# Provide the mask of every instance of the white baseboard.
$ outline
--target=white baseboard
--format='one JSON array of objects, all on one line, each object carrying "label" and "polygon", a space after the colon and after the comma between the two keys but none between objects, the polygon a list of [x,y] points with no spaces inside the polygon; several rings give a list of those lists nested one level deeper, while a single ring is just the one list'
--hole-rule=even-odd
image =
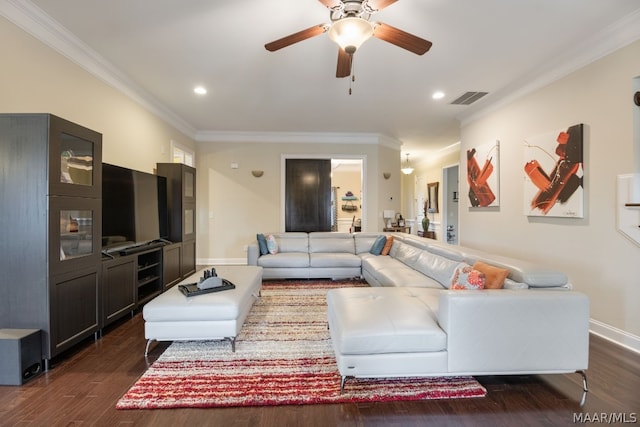
[{"label": "white baseboard", "polygon": [[640,354],[640,337],[593,319],[590,319],[590,332],[623,347]]},{"label": "white baseboard", "polygon": [[247,258],[226,258],[222,259],[210,258],[208,259],[196,259],[196,265],[201,265],[205,266],[212,265],[247,265]]}]

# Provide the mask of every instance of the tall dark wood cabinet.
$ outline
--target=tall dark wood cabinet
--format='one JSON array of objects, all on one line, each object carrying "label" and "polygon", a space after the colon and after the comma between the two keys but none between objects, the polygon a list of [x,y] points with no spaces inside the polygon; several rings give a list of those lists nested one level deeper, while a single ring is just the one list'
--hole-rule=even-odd
[{"label": "tall dark wood cabinet", "polygon": [[167,245],[163,247],[163,291],[168,289],[182,280],[182,244],[179,242]]},{"label": "tall dark wood cabinet", "polygon": [[100,327],[101,223],[101,194],[102,134],[49,114],[0,114],[0,225],[3,236],[0,240],[0,326],[8,328],[30,328],[42,330],[42,356],[48,367],[48,361],[59,353],[98,331]]},{"label": "tall dark wood cabinet", "polygon": [[157,175],[167,177],[167,198],[169,221],[169,240],[175,243],[180,241],[181,247],[180,276],[184,278],[196,272],[196,175],[196,169],[183,164],[173,163],[157,163]]}]

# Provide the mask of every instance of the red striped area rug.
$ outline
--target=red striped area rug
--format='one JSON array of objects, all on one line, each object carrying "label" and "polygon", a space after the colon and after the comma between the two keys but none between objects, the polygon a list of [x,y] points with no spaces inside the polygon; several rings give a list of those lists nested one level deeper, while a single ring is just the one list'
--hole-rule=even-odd
[{"label": "red striped area rug", "polygon": [[340,394],[340,377],[336,364],[326,320],[326,292],[332,288],[350,286],[368,286],[362,281],[311,281],[264,282],[262,296],[254,305],[236,342],[236,353],[231,353],[229,342],[174,342],[150,367],[126,394],[117,403],[117,409],[190,408],[334,403],[465,398],[486,396],[486,390],[472,377],[405,378],[389,379],[348,379],[344,394]]}]

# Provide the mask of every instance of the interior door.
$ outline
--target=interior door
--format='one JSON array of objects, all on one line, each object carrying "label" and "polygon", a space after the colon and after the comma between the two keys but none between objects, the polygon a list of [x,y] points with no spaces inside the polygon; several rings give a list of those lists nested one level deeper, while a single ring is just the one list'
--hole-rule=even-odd
[{"label": "interior door", "polygon": [[314,231],[331,231],[331,159],[286,159],[285,206],[285,231],[309,232]]}]

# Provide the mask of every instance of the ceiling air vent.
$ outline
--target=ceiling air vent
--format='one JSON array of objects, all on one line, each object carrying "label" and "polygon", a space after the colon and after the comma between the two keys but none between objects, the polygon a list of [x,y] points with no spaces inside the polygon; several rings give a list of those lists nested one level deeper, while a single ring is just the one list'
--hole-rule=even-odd
[{"label": "ceiling air vent", "polygon": [[465,93],[453,101],[452,100],[451,104],[456,105],[469,105],[475,102],[481,98],[488,94],[488,92],[474,92],[470,91]]}]

